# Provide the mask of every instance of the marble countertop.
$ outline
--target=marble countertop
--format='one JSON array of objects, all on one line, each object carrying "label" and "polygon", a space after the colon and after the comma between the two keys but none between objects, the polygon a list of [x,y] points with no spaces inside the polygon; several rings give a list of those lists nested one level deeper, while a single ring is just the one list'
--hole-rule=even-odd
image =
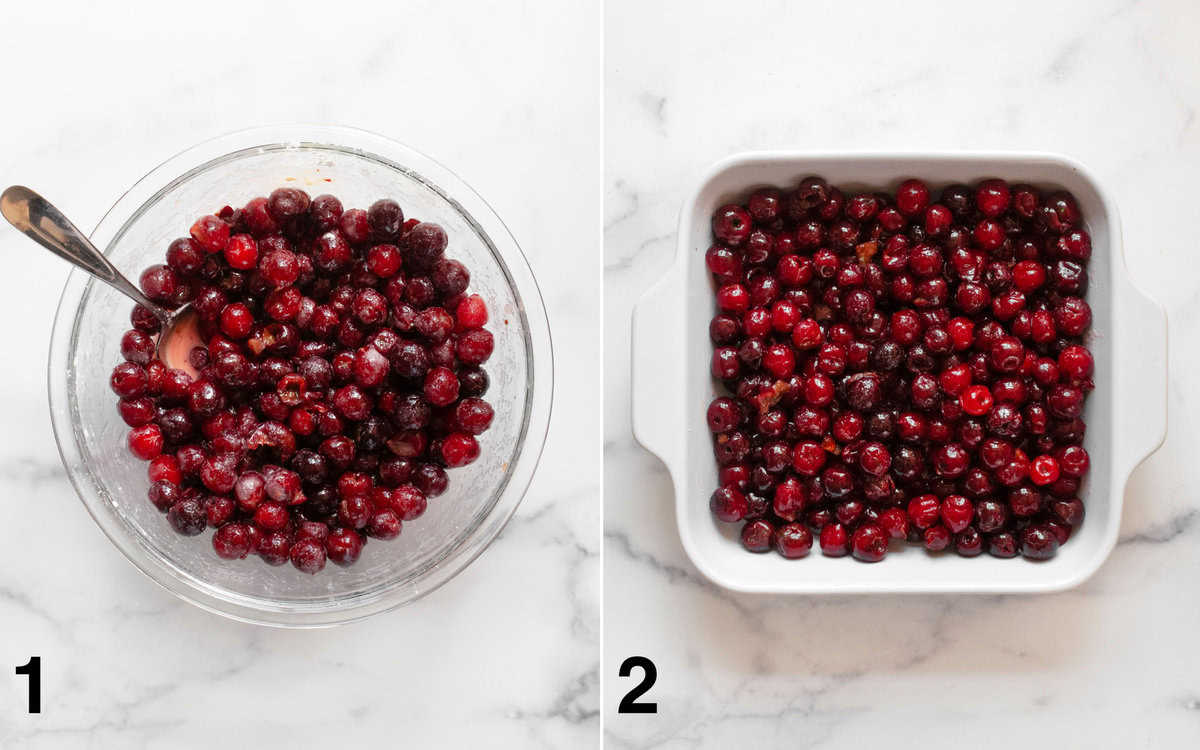
[{"label": "marble countertop", "polygon": [[[44,366],[52,318],[68,267],[1,225],[0,242],[6,261],[0,303],[8,356],[0,360],[0,498],[8,510],[0,527],[0,743],[4,748],[369,746],[385,737],[418,747],[594,747],[599,730],[600,478],[600,339],[601,71],[598,2],[460,6],[437,2],[258,5],[220,0],[196,8],[144,1],[111,7],[78,1],[14,9],[0,26],[0,59],[10,71],[6,115],[0,123],[0,181],[32,185],[89,228],[127,187],[168,156],[203,139],[253,125],[293,122],[335,123],[368,129],[408,142],[452,168],[492,204],[522,245],[541,282],[555,337],[557,387],[550,435],[538,474],[512,523],[480,559],[445,587],[410,607],[330,631],[282,631],[234,623],[176,600],[129,565],[83,511],[60,466],[48,418]],[[32,655],[42,656],[43,713],[25,714],[26,679],[12,673]],[[555,185],[553,211],[530,197],[545,194]]]},{"label": "marble countertop", "polygon": [[[1007,746],[1016,738],[1073,746],[1186,746],[1200,740],[1200,656],[1190,642],[1200,626],[1200,437],[1197,381],[1200,283],[1175,270],[1195,255],[1193,172],[1200,163],[1200,64],[1194,51],[1200,8],[1183,0],[1010,3],[1003,13],[942,3],[754,4],[613,0],[580,3],[448,4],[425,0],[398,5],[293,3],[286,12],[215,0],[202,17],[142,0],[113,13],[76,0],[9,16],[0,28],[0,60],[39,68],[0,128],[1,181],[30,183],[90,227],[125,188],[170,154],[205,138],[250,125],[304,121],[355,125],[406,141],[447,164],[485,196],[512,229],[542,282],[556,343],[556,409],[541,469],[512,524],[477,563],[425,601],[354,625],[323,631],[281,631],[233,623],[173,599],[130,566],[82,511],[59,465],[47,413],[43,361],[65,266],[0,226],[0,244],[8,255],[0,306],[11,355],[1,362],[0,496],[14,508],[0,528],[0,746],[31,748],[322,744],[390,738],[432,747],[594,747],[602,718],[608,747],[827,747],[945,737],[980,746]],[[1127,490],[1120,542],[1101,572],[1076,590],[1047,596],[782,598],[734,594],[711,585],[690,565],[679,544],[667,474],[631,439],[629,413],[629,313],[638,296],[671,261],[678,208],[685,190],[707,164],[735,150],[777,147],[817,149],[1033,149],[1065,152],[1085,162],[1110,187],[1122,212],[1129,273],[1170,315],[1170,427],[1166,445],[1134,473]],[[616,676],[619,662],[634,653],[656,661],[658,715],[618,715],[616,703],[631,683]],[[43,657],[43,714],[24,714],[25,680],[11,674],[33,654]],[[604,658],[600,660],[601,436],[604,450]],[[599,319],[599,205],[605,210],[603,333]]]},{"label": "marble countertop", "polygon": [[[1200,6],[1183,1],[968,4],[933,3],[688,3],[608,0],[606,39],[605,496],[604,715],[607,746],[618,748],[832,747],[924,745],[943,746],[1185,747],[1200,740],[1200,654],[1193,644],[1200,625],[1200,441],[1200,410],[1192,389],[1200,385],[1200,282],[1177,269],[1196,265],[1195,174],[1200,161],[1200,59],[1194,53]],[[634,442],[630,431],[629,314],[640,294],[672,262],[679,203],[706,165],[734,151],[765,148],[844,150],[1007,149],[1061,151],[1087,163],[1112,192],[1122,213],[1128,268],[1135,282],[1167,308],[1170,324],[1169,434],[1165,445],[1135,472],[1127,488],[1119,544],[1097,575],[1074,591],[1042,596],[779,597],[740,595],[713,586],[687,560],[676,533],[672,492],[663,466]],[[616,714],[617,699],[635,682],[616,677],[620,661],[632,654],[648,655],[657,665],[657,716]]]}]

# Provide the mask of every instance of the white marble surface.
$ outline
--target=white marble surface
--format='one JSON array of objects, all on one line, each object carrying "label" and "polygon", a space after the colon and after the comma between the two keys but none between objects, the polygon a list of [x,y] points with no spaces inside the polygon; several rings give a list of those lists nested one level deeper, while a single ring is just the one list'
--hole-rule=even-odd
[{"label": "white marble surface", "polygon": [[[608,0],[606,14],[605,606],[604,713],[607,745],[624,748],[948,746],[1195,747],[1200,739],[1200,496],[1198,372],[1200,285],[1191,271],[1196,257],[1196,172],[1200,162],[1200,62],[1195,53],[1200,7],[1184,0],[974,3],[729,3]],[[672,260],[676,217],[683,194],[709,163],[736,150],[779,147],[814,149],[1038,149],[1067,152],[1088,164],[1112,190],[1123,215],[1128,269],[1138,283],[1167,307],[1170,320],[1170,427],[1166,445],[1136,472],[1128,487],[1119,545],[1096,577],[1074,591],[1049,596],[782,598],[733,594],[710,585],[688,562],[676,534],[671,487],[661,464],[633,442],[629,417],[629,313],[638,296]],[[620,660],[637,652],[657,663],[657,716],[618,716],[617,699],[633,682],[616,677]]]},{"label": "white marble surface", "polygon": [[[233,623],[178,601],[137,572],[106,540],[78,503],[59,465],[46,406],[44,365],[51,320],[67,266],[0,226],[5,265],[0,300],[7,355],[0,359],[0,503],[6,509],[0,527],[0,747],[370,747],[396,743],[417,747],[583,747],[597,744],[600,552],[600,325],[601,13],[599,3],[460,4],[431,1],[400,3],[121,3],[60,2],[9,7],[0,28],[0,60],[6,71],[6,103],[0,123],[0,182],[33,185],[90,228],[121,192],[161,160],[202,139],[243,127],[280,122],[323,122],[367,128],[404,141],[446,163],[490,201],[522,244],[543,286],[557,348],[557,394],[549,442],[534,484],[512,523],[477,563],[423,602],[355,625],[324,631],[288,632]],[[43,714],[25,715],[25,681],[11,671],[33,654],[43,657]]]}]

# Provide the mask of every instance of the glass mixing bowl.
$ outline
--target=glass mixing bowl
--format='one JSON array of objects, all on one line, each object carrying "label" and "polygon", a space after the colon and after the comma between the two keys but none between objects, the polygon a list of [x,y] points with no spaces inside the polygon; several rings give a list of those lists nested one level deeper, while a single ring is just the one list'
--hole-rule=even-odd
[{"label": "glass mixing bowl", "polygon": [[119,339],[128,326],[132,301],[77,269],[69,277],[56,315],[48,369],[50,404],[57,443],[67,472],[86,508],[110,540],[141,571],[182,599],[237,620],[288,627],[313,627],[352,621],[411,602],[451,579],[483,551],[511,517],[529,485],[544,444],[552,401],[552,350],[547,318],[535,279],[516,241],[484,200],[446,168],[407,146],[364,131],[323,126],[289,126],[247,130],[204,142],[168,160],[122,195],[90,237],[132,279],[147,265],[161,262],[170,240],[185,235],[196,217],[288,185],[338,196],[347,207],[365,207],[383,196],[398,200],[407,215],[443,225],[450,239],[447,255],[462,260],[471,272],[470,290],[487,299],[496,349],[485,366],[491,382],[486,398],[497,409],[492,426],[480,439],[481,457],[467,467],[449,470],[450,488],[392,541],[371,540],[354,566],[329,565],[314,577],[287,565],[272,568],[253,555],[242,561],[219,560],[209,542],[210,531],[192,539],[178,535],[147,499],[147,466],[126,450],[126,429],[108,385],[111,368],[120,361]]}]

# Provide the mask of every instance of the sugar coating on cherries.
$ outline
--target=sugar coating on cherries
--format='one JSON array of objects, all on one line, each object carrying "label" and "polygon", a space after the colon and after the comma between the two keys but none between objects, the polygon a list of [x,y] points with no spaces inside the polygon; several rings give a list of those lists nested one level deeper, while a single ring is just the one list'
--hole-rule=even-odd
[{"label": "sugar coating on cherries", "polygon": [[705,414],[719,470],[719,486],[710,498],[711,513],[721,522],[742,524],[740,539],[746,550],[802,558],[817,544],[823,555],[875,562],[885,558],[892,540],[905,540],[937,552],[1042,560],[1052,557],[1084,519],[1080,488],[1089,468],[1082,409],[1093,386],[1094,359],[1084,340],[1093,319],[1086,297],[1092,243],[1076,200],[1069,193],[991,179],[947,186],[937,193],[919,179],[904,179],[893,192],[847,193],[813,175],[792,188],[762,188],[714,212],[706,265],[714,280],[716,312],[709,325],[712,376],[723,386]]},{"label": "sugar coating on cherries", "polygon": [[156,356],[157,319],[145,308],[135,306],[110,383],[128,431],[128,450],[149,463],[150,500],[179,534],[193,537],[211,526],[214,553],[229,561],[255,554],[272,566],[289,562],[305,573],[317,573],[329,561],[346,567],[358,560],[368,539],[393,539],[449,486],[446,469],[468,465],[480,456],[478,437],[490,427],[494,411],[484,397],[490,381],[483,366],[494,348],[485,300],[469,291],[469,269],[445,254],[450,240],[441,226],[406,217],[399,203],[385,198],[364,209],[344,209],[338,198],[284,186],[237,209],[227,206],[194,222],[188,236],[169,243],[164,263],[149,266],[140,276],[140,287],[150,298],[172,309],[190,303],[198,314],[201,342],[187,356],[197,375],[166,367]]}]

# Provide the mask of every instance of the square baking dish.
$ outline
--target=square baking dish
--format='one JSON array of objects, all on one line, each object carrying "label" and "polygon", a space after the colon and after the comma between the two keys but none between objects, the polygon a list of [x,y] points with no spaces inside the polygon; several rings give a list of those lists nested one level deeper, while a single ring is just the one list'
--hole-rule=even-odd
[{"label": "square baking dish", "polygon": [[[713,582],[736,591],[772,593],[957,593],[1050,592],[1076,586],[1096,571],[1110,553],[1117,539],[1125,485],[1132,470],[1163,442],[1166,426],[1166,320],[1163,310],[1131,284],[1125,267],[1119,218],[1111,197],[1083,166],[1063,156],[1035,153],[819,154],[796,152],[760,152],[735,155],[712,165],[682,206],[674,265],[641,298],[633,315],[633,427],[637,440],[666,464],[675,489],[677,523],[683,546],[695,566]],[[707,326],[715,310],[713,283],[703,261],[711,241],[710,218],[716,207],[742,198],[760,185],[791,186],[806,175],[819,175],[844,190],[893,189],[906,177],[926,180],[935,194],[947,184],[996,177],[1049,189],[1068,189],[1077,199],[1094,242],[1087,298],[1095,317],[1087,340],[1096,361],[1095,389],[1087,400],[1084,417],[1088,426],[1084,444],[1091,457],[1091,470],[1081,490],[1087,518],[1053,560],[1000,559],[985,555],[970,559],[951,554],[931,555],[917,545],[896,545],[882,564],[864,564],[849,558],[826,558],[816,549],[806,558],[792,561],[773,553],[747,554],[738,541],[736,524],[722,524],[711,517],[707,502],[718,481],[704,410],[719,388],[708,372],[712,348]]]}]

